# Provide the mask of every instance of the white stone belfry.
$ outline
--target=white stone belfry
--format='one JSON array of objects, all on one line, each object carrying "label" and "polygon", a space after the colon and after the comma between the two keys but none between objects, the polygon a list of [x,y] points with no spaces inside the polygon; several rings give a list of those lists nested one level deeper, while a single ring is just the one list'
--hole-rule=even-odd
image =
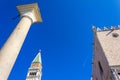
[{"label": "white stone belfry", "polygon": [[12,33],[3,46],[0,51],[0,79],[3,80],[7,80],[8,77],[11,71],[17,57],[24,41],[32,23],[41,22],[42,22],[42,19],[40,15],[39,9],[37,3],[32,3],[34,4],[30,4],[17,6],[17,8],[20,14],[21,18],[20,22],[18,24]]},{"label": "white stone belfry", "polygon": [[32,63],[28,71],[27,75],[26,80],[41,80],[42,74],[42,65],[41,52],[38,52],[37,56],[36,56],[32,62]]}]

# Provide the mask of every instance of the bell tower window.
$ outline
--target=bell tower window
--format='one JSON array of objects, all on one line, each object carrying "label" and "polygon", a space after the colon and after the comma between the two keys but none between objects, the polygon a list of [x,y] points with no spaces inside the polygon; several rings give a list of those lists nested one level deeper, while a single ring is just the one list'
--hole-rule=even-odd
[{"label": "bell tower window", "polygon": [[31,76],[35,76],[36,74],[36,72],[30,72],[29,75]]}]

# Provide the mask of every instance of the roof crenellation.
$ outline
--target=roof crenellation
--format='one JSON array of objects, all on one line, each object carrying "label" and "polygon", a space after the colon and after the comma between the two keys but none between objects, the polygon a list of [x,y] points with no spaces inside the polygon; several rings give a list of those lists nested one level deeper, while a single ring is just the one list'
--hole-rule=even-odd
[{"label": "roof crenellation", "polygon": [[118,30],[120,29],[120,25],[116,26],[111,26],[110,28],[105,26],[104,27],[103,29],[99,27],[92,26],[92,30],[95,32],[100,32],[105,31]]}]

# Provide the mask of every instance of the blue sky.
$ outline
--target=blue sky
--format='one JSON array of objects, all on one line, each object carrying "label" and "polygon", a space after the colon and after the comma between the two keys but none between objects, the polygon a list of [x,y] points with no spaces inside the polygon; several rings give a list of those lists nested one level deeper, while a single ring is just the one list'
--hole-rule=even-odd
[{"label": "blue sky", "polygon": [[9,80],[25,80],[27,74],[28,68],[29,68],[32,61],[37,54],[39,49],[43,50],[42,51],[42,54],[43,72],[42,80],[89,80],[91,76],[92,72],[92,68],[91,61],[92,63],[93,45],[93,35],[92,28],[91,30],[92,25],[98,26],[101,28],[104,26],[116,26],[120,24],[120,1],[118,0],[1,0],[0,5],[0,11],[1,9],[0,16],[0,48],[4,44],[8,37],[20,20],[19,16],[16,20],[11,19],[19,14],[16,8],[17,5],[25,4],[34,2],[38,2],[40,9],[43,21],[42,23],[33,24],[31,27],[29,32],[25,41],[11,73],[8,79]]}]

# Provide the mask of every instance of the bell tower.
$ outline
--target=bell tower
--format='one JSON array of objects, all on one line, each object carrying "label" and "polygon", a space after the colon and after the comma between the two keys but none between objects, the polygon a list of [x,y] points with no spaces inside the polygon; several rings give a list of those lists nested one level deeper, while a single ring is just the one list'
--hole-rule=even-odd
[{"label": "bell tower", "polygon": [[28,73],[26,79],[27,80],[41,80],[42,72],[42,65],[41,56],[41,52],[39,51],[37,55],[32,62],[30,67],[28,71]]},{"label": "bell tower", "polygon": [[111,26],[111,28],[109,29],[105,27],[104,28],[104,29],[97,28],[93,27],[94,35],[94,49],[93,64],[93,76],[92,80],[120,80],[120,26],[116,27]]}]

